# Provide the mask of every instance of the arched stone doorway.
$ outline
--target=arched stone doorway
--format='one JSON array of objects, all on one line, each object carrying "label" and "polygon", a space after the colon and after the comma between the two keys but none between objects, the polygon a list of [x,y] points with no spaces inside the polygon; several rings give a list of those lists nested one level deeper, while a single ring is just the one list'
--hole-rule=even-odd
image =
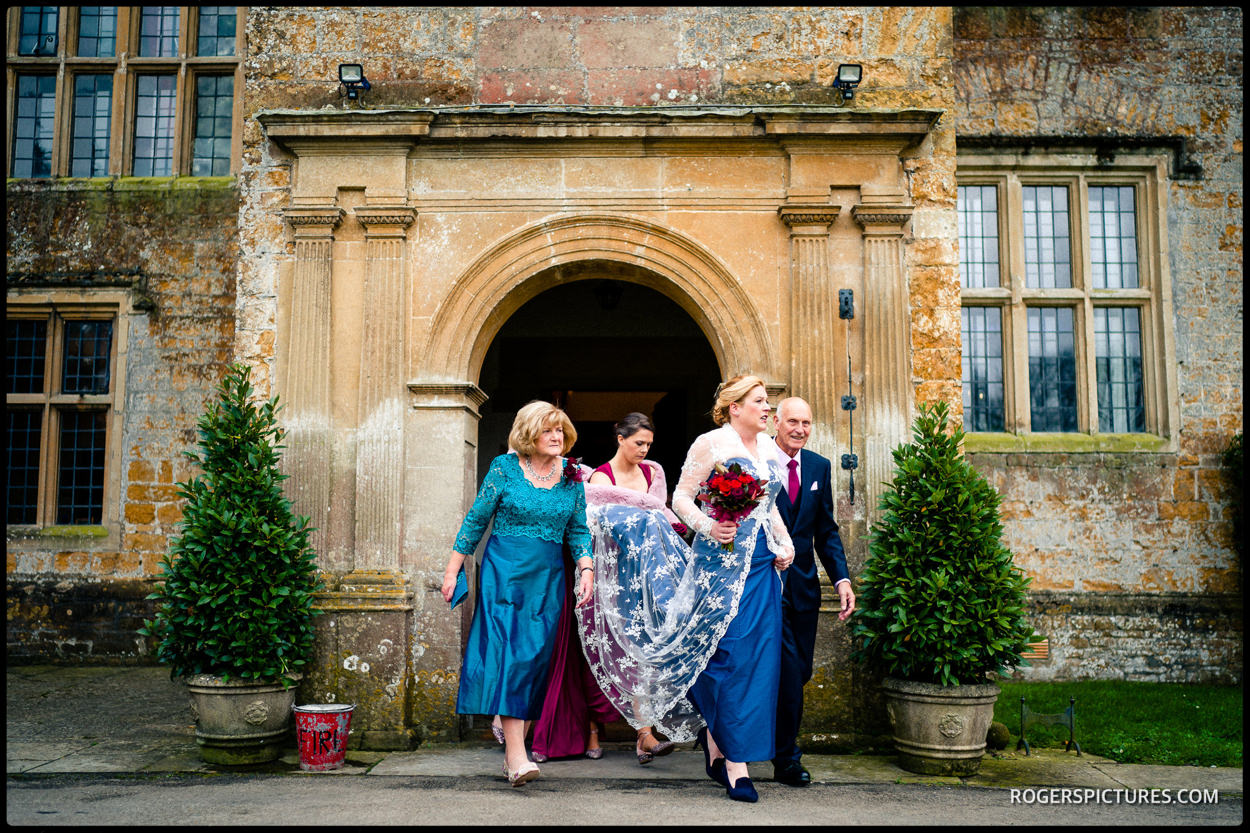
[{"label": "arched stone doorway", "polygon": [[522,304],[496,333],[484,358],[478,386],[489,397],[480,409],[477,470],[479,482],[494,455],[505,451],[508,432],[517,409],[534,398],[555,402],[567,410],[580,436],[572,454],[595,466],[610,458],[616,447],[611,425],[628,411],[646,412],[657,425],[657,440],[650,457],[664,468],[671,491],[691,440],[713,426],[707,413],[721,372],[710,343],[698,325],[676,302],[639,282],[641,269],[594,259],[567,267],[556,267],[535,278],[544,282],[561,281]]}]

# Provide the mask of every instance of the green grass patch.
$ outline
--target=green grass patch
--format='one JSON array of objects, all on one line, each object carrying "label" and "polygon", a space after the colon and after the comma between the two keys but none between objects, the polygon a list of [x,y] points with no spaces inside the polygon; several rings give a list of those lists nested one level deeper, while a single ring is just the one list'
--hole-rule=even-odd
[{"label": "green grass patch", "polygon": [[[1001,693],[995,707],[995,720],[1004,723],[1012,733],[1009,749],[1014,749],[1020,733],[1020,699],[1023,695],[1031,712],[1060,713],[1069,706],[1069,697],[1076,697],[1075,738],[1083,751],[1123,763],[1241,767],[1243,748],[1242,685],[1202,685],[1119,681],[1029,682],[1000,681]],[[1062,747],[1068,736],[1067,727],[1031,725],[1026,735],[1032,748]]]}]

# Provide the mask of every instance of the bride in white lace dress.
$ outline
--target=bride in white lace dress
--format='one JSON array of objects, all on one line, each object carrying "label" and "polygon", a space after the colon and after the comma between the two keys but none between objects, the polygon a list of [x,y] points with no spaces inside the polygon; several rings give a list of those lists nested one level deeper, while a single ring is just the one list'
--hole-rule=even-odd
[{"label": "bride in white lace dress", "polygon": [[[729,790],[731,797],[755,800],[744,762],[771,759],[778,675],[780,643],[780,580],[777,572],[793,560],[793,547],[775,503],[783,472],[774,441],[764,433],[770,409],[762,379],[741,375],[719,386],[713,417],[721,427],[698,437],[691,447],[674,494],[673,510],[697,535],[689,548],[661,512],[619,505],[589,506],[586,514],[595,553],[596,593],[578,615],[586,658],[602,690],[636,729],[653,724],[678,743],[698,736],[705,746],[707,773]],[[696,505],[695,498],[715,464],[732,462],[767,482],[766,496],[740,524],[717,523]],[[703,727],[711,726],[711,740]]]}]

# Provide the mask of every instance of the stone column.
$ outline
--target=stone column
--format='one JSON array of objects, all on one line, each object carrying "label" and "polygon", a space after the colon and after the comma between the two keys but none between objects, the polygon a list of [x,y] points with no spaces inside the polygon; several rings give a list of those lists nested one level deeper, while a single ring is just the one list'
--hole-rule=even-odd
[{"label": "stone column", "polygon": [[403,416],[406,397],[404,374],[404,276],[406,229],[415,219],[415,211],[406,207],[369,207],[356,208],[355,216],[365,228],[364,328],[361,337],[361,352],[357,438],[356,529],[355,534],[356,570],[394,570],[399,566],[402,522],[403,460]]},{"label": "stone column", "polygon": [[336,207],[289,208],[283,215],[294,230],[295,255],[290,328],[290,358],[285,382],[283,419],[287,432],[282,470],[289,476],[284,486],[297,514],[309,516],[311,528],[310,543],[318,556],[325,558],[330,500],[330,455],[332,435],[330,380],[331,290],[334,231],[344,212]]},{"label": "stone column", "polygon": [[864,291],[863,312],[865,337],[863,419],[865,430],[865,453],[862,465],[867,516],[870,523],[876,518],[877,502],[885,482],[893,477],[892,449],[908,440],[913,397],[911,374],[909,292],[903,257],[904,229],[912,214],[912,207],[902,204],[901,195],[864,193],[862,203],[852,208],[852,215],[863,228],[864,250]]},{"label": "stone column", "polygon": [[[444,572],[456,534],[477,492],[478,434],[481,407],[488,397],[475,384],[466,381],[456,382],[416,380],[409,383],[407,472],[410,488],[406,494],[405,563],[414,579],[414,639],[421,645],[420,663],[412,678],[412,701],[421,704],[420,730],[426,740],[460,741],[462,721],[455,711],[464,640],[470,623],[472,601],[450,611],[440,592]],[[472,594],[477,572],[472,555],[465,561]]]},{"label": "stone column", "polygon": [[372,749],[408,749],[423,738],[411,724],[412,645],[414,600],[414,585],[400,564],[404,476],[403,417],[407,394],[404,377],[405,321],[404,275],[406,230],[416,216],[410,207],[366,207],[355,208],[354,214],[365,230],[364,316],[361,343],[358,410],[354,569],[319,597],[317,656],[300,692],[318,703],[334,698],[355,704],[351,745]]},{"label": "stone column", "polygon": [[837,322],[837,293],[831,282],[829,258],[829,230],[841,207],[825,203],[789,203],[777,209],[780,217],[790,230],[791,273],[790,292],[790,355],[791,395],[802,397],[809,403],[815,416],[808,447],[827,457],[834,458],[834,426],[839,406],[835,393],[834,339]]}]

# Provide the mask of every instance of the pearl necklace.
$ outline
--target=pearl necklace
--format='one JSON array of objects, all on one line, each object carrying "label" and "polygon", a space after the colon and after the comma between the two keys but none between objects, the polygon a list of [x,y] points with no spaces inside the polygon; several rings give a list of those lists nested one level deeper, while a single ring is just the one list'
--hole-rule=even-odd
[{"label": "pearl necklace", "polygon": [[550,471],[545,475],[538,475],[531,466],[530,458],[527,456],[522,458],[525,467],[529,474],[538,482],[544,483],[552,479],[555,475],[558,468],[557,464],[558,460],[553,462]]}]

